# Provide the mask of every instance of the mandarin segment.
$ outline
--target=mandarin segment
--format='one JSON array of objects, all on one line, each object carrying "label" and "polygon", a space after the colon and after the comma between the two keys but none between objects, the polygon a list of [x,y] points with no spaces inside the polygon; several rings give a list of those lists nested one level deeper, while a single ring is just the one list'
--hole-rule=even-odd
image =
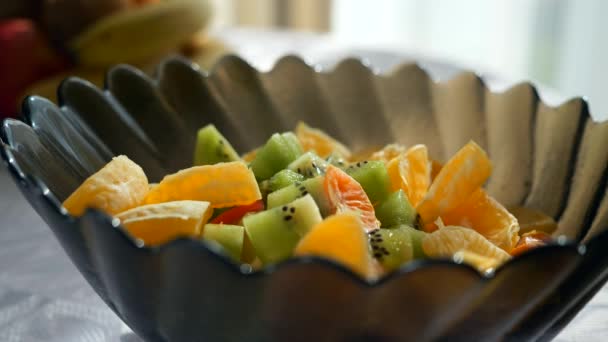
[{"label": "mandarin segment", "polygon": [[388,144],[383,148],[372,153],[369,158],[371,160],[378,160],[383,161],[386,163],[403,154],[407,151],[407,147],[405,145],[392,143],[393,144]]},{"label": "mandarin segment", "polygon": [[370,231],[380,227],[380,223],[376,218],[374,208],[363,188],[358,182],[342,170],[330,164],[326,171],[324,182],[324,187],[329,203],[331,213],[340,213],[348,211],[353,211],[359,213],[366,231]]},{"label": "mandarin segment", "polygon": [[208,202],[184,200],[145,205],[134,208],[118,214],[116,217],[120,220],[122,225],[134,236],[144,241],[145,245],[157,245],[162,244],[181,236],[198,237],[201,233],[202,227],[212,215],[212,210]]},{"label": "mandarin segment", "polygon": [[426,195],[416,208],[422,220],[426,227],[431,227],[430,223],[434,222],[439,216],[455,208],[472,193],[483,185],[490,175],[492,167],[487,155],[480,146],[471,140],[451,158],[443,167],[437,176],[433,181]]},{"label": "mandarin segment", "polygon": [[387,167],[391,183],[392,190],[395,191],[402,189],[407,196],[409,201],[413,206],[417,206],[426,194],[431,183],[431,164],[428,157],[428,151],[425,145],[415,145],[402,154],[394,158],[388,162]]},{"label": "mandarin segment", "polygon": [[241,161],[192,167],[164,177],[160,183],[149,192],[145,199],[145,203],[149,204],[180,200],[194,200],[210,202],[212,207],[217,208],[246,205],[261,199],[261,195],[255,177],[249,168]]},{"label": "mandarin segment", "polygon": [[422,241],[422,247],[425,254],[430,257],[446,257],[451,258],[464,251],[476,254],[485,258],[495,259],[497,265],[501,264],[510,259],[510,255],[490,242],[483,236],[474,230],[469,228],[456,226],[446,226],[426,235]]},{"label": "mandarin segment", "polygon": [[517,219],[499,203],[480,188],[473,193],[456,208],[441,216],[445,225],[464,226],[475,230],[497,246],[508,252],[516,245],[519,239],[519,232],[520,228]]},{"label": "mandarin segment", "polygon": [[352,155],[348,148],[319,129],[312,128],[303,122],[298,122],[295,129],[295,133],[304,151],[312,151],[321,157],[325,158],[333,153],[337,153],[344,158],[348,158]]},{"label": "mandarin segment", "polygon": [[341,263],[347,266],[365,278],[373,277],[375,273],[372,263],[368,238],[364,231],[363,224],[357,214],[352,212],[346,212],[331,216],[316,225],[303,237],[295,248],[294,255],[301,256],[315,256],[324,257]]},{"label": "mandarin segment", "polygon": [[148,192],[149,187],[147,178],[142,168],[127,157],[121,155],[114,158],[101,169],[87,179],[64,201],[63,205],[68,212],[74,216],[78,216],[82,215],[87,207],[92,207],[102,210],[111,215],[113,215],[141,204]]}]

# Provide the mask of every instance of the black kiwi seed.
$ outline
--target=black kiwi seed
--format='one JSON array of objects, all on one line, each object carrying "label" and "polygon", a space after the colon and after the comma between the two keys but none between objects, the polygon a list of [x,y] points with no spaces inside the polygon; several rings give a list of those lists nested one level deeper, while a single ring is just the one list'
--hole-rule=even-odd
[{"label": "black kiwi seed", "polygon": [[382,256],[382,254],[378,253],[374,253],[374,257],[377,258],[381,258]]},{"label": "black kiwi seed", "polygon": [[297,173],[301,173],[301,169],[299,168],[297,168]]},{"label": "black kiwi seed", "polygon": [[293,208],[290,208],[290,212],[293,213],[295,213],[295,207],[291,207]]},{"label": "black kiwi seed", "polygon": [[224,141],[220,139],[219,142],[219,144],[223,145],[224,143]]},{"label": "black kiwi seed", "polygon": [[306,190],[306,187],[304,186],[300,186],[299,190],[300,189],[302,191]]},{"label": "black kiwi seed", "polygon": [[288,215],[283,218],[285,219],[283,220],[288,221],[292,219],[292,216],[290,215]]},{"label": "black kiwi seed", "polygon": [[377,250],[379,247],[376,245],[372,245],[372,249],[375,250]]},{"label": "black kiwi seed", "polygon": [[287,206],[283,206],[282,209],[283,211],[287,211],[288,209],[288,207]]},{"label": "black kiwi seed", "polygon": [[358,166],[356,167],[361,167],[361,163],[359,162],[358,161],[356,165]]},{"label": "black kiwi seed", "polygon": [[308,191],[303,191],[302,194],[302,196],[304,196],[308,194]]},{"label": "black kiwi seed", "polygon": [[367,164],[368,164],[368,161],[367,160],[362,163]]}]

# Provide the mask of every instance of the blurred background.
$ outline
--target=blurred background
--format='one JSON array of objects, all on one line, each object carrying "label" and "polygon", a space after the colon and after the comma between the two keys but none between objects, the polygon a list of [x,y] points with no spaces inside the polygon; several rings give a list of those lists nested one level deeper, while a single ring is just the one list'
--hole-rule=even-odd
[{"label": "blurred background", "polygon": [[[608,11],[608,2],[600,0],[377,0],[89,0],[22,0],[3,2],[0,6],[0,18],[30,17],[34,21],[53,52],[59,51],[63,57],[45,66],[35,75],[28,75],[26,82],[19,80],[19,91],[11,90],[11,99],[34,90],[49,92],[67,73],[75,73],[99,83],[107,66],[115,62],[127,62],[143,68],[154,65],[165,53],[184,53],[207,68],[225,52],[233,51],[255,57],[291,50],[305,54],[306,49],[325,54],[367,50],[441,61],[515,81],[530,79],[569,96],[584,95],[589,98],[593,111],[603,116],[608,113],[608,100],[603,94],[603,82],[608,73],[608,48],[603,38],[608,26],[603,17]],[[101,21],[122,11],[134,11],[164,3],[181,1],[206,3],[198,9],[206,13],[198,17],[201,27],[192,26],[175,36],[174,46],[134,57],[89,62],[86,58],[86,51],[96,51],[94,31],[78,48],[73,42]],[[150,37],[162,31],[177,31],[181,25],[157,15],[144,25],[132,25],[131,31],[144,30],[132,35],[131,46],[152,45]],[[6,80],[17,79],[14,75],[16,61],[7,61],[11,45],[6,43],[6,35],[0,31],[0,76],[6,89]],[[272,45],[273,38],[281,40],[282,49]],[[5,104],[0,110],[6,112],[11,108]],[[185,41],[184,35],[195,37]],[[192,34],[194,29],[205,33]],[[158,27],[147,34],[153,25]],[[51,78],[51,82],[39,82]]]}]

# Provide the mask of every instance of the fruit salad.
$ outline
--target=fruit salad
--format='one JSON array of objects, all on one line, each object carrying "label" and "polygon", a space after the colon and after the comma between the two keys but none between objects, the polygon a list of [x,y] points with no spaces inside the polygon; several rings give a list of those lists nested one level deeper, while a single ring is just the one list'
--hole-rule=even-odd
[{"label": "fruit salad", "polygon": [[550,234],[557,226],[551,218],[530,208],[513,208],[508,210],[482,188],[491,174],[492,165],[485,151],[472,140],[443,164],[431,158],[425,145],[406,146],[391,144],[368,153],[352,153],[347,147],[320,130],[299,122],[294,131],[272,134],[264,145],[241,156],[212,124],[199,129],[192,167],[167,175],[158,184],[150,184],[143,169],[125,156],[118,156],[89,178],[64,201],[63,206],[73,216],[81,215],[87,207],[98,208],[119,220],[128,233],[145,245],[156,246],[180,237],[205,240],[237,263],[247,263],[257,268],[300,256],[311,256],[329,259],[343,265],[367,279],[375,279],[416,259],[445,258],[471,265],[481,272],[491,272],[514,256],[551,242]]}]

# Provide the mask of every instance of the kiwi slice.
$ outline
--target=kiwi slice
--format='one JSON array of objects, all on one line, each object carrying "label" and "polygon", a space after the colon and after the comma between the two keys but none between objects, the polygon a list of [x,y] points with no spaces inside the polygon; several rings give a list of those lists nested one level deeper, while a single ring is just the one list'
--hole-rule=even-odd
[{"label": "kiwi slice", "polygon": [[401,225],[394,227],[390,228],[390,230],[401,230],[407,232],[410,236],[412,242],[413,250],[413,255],[414,259],[421,259],[427,257],[423,250],[422,245],[422,241],[427,233],[408,225]]},{"label": "kiwi slice", "polygon": [[426,233],[415,229],[407,225],[402,225],[388,229],[383,228],[374,230],[369,232],[370,244],[372,251],[372,255],[378,260],[385,270],[389,272],[398,268],[402,265],[414,259],[427,258],[422,249],[422,240]]},{"label": "kiwi slice", "polygon": [[312,152],[306,152],[294,161],[288,165],[287,169],[295,172],[307,178],[312,178],[324,174],[328,164],[325,160],[320,157]]},{"label": "kiwi slice", "polygon": [[326,159],[327,163],[335,166],[339,168],[344,169],[348,167],[349,163],[340,155],[336,153],[331,153]]},{"label": "kiwi slice", "polygon": [[261,149],[257,153],[254,160],[249,164],[257,180],[262,181],[268,179],[281,170],[286,168],[289,164],[298,158],[302,153],[302,149],[292,132],[280,134],[278,133],[273,134]]},{"label": "kiwi slice", "polygon": [[264,264],[277,262],[285,259],[292,255],[293,250],[300,239],[314,225],[322,221],[322,217],[316,204],[311,195],[307,195],[292,202],[244,217],[243,222],[247,235],[253,246],[256,255]]},{"label": "kiwi slice", "polygon": [[203,240],[212,241],[222,246],[233,260],[240,261],[244,239],[244,227],[236,225],[214,224],[206,224],[203,229],[202,238]]},{"label": "kiwi slice", "polygon": [[416,212],[409,202],[406,195],[404,194],[403,190],[399,190],[394,192],[376,206],[375,211],[376,216],[381,223],[381,227],[391,227],[404,224],[414,226],[416,219]]},{"label": "kiwi slice", "polygon": [[208,165],[223,162],[227,162],[240,160],[239,156],[231,145],[217,129],[213,124],[209,124],[200,129],[197,134],[197,141],[195,146],[194,159],[194,165]]},{"label": "kiwi slice", "polygon": [[296,182],[275,192],[270,193],[267,197],[267,207],[272,208],[280,206],[293,201],[296,199],[310,194],[318,206],[323,217],[330,215],[330,205],[323,186],[324,180],[324,176],[316,176],[318,177],[308,179],[302,182]]},{"label": "kiwi slice", "polygon": [[293,171],[289,169],[285,169],[280,171],[273,176],[267,181],[266,188],[269,192],[273,192],[286,187],[297,182],[302,182],[305,178],[303,175]]},{"label": "kiwi slice", "polygon": [[388,197],[390,193],[390,179],[384,162],[380,161],[362,161],[350,165],[345,171],[358,182],[363,188],[373,205],[376,205]]}]

